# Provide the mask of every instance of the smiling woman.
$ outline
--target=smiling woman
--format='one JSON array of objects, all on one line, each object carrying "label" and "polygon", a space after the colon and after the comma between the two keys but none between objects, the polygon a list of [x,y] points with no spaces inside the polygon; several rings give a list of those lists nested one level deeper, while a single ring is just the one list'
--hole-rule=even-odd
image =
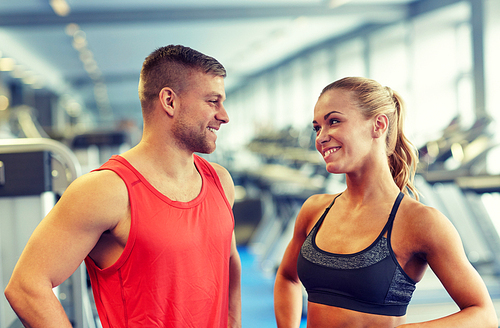
[{"label": "smiling woman", "polygon": [[316,148],[323,155],[328,173],[345,174],[347,189],[336,195],[323,194],[312,196],[305,201],[295,221],[295,230],[277,273],[275,285],[275,309],[278,327],[298,327],[302,308],[302,283],[308,292],[307,325],[315,328],[348,327],[364,328],[375,327],[388,328],[410,326],[406,321],[406,312],[417,283],[421,280],[429,265],[462,311],[433,322],[446,327],[497,327],[497,320],[494,307],[484,283],[466,257],[459,235],[449,220],[435,209],[419,203],[417,192],[413,184],[417,159],[415,150],[403,133],[404,107],[402,100],[397,93],[373,80],[362,78],[343,78],[324,88],[315,106],[313,126],[316,133]]},{"label": "smiling woman", "polygon": [[[418,194],[413,184],[413,176],[415,175],[418,158],[415,148],[406,137],[404,133],[405,107],[404,102],[400,95],[388,87],[383,87],[374,80],[359,78],[346,78],[337,81],[324,88],[315,107],[315,114],[324,107],[323,111],[333,108],[339,108],[339,112],[333,111],[323,116],[324,120],[336,121],[334,114],[342,116],[342,111],[350,111],[352,128],[360,128],[362,124],[370,124],[369,120],[376,117],[385,121],[376,123],[386,125],[385,143],[386,147],[384,152],[389,158],[390,169],[396,183],[401,190],[409,189],[418,201]],[[316,148],[321,147],[321,139],[316,138]],[[382,126],[377,126],[373,132],[380,133]],[[313,123],[314,128],[318,132],[317,124]],[[354,133],[363,133],[359,131]]]}]

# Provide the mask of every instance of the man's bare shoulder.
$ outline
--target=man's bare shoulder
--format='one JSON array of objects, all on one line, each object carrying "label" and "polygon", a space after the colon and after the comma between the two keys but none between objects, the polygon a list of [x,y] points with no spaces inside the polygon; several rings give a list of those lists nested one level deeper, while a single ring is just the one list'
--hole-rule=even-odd
[{"label": "man's bare shoulder", "polygon": [[83,175],[78,178],[68,187],[63,196],[67,194],[80,193],[84,192],[88,197],[93,198],[99,196],[107,198],[109,197],[113,198],[122,196],[127,193],[127,189],[123,180],[115,173],[109,170],[101,170],[99,171],[93,171]]},{"label": "man's bare shoulder", "polygon": [[121,178],[115,173],[109,170],[102,170],[88,173],[76,179],[66,190],[57,205],[72,217],[90,220],[95,220],[111,227],[117,224],[122,218],[126,217],[129,206],[128,192],[125,184]]},{"label": "man's bare shoulder", "polygon": [[225,192],[227,198],[231,205],[234,203],[234,183],[232,178],[229,172],[226,168],[219,164],[212,162],[208,163],[212,166],[217,174]]},{"label": "man's bare shoulder", "polygon": [[229,173],[227,169],[223,166],[217,163],[213,162],[209,162],[209,163],[214,169],[219,176],[221,175],[226,176],[224,175],[229,175]]}]

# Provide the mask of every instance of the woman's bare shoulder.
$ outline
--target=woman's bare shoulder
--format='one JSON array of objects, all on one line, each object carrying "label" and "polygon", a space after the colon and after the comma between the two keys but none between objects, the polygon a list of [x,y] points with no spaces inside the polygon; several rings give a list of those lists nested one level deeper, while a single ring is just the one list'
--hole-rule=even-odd
[{"label": "woman's bare shoulder", "polygon": [[307,233],[312,227],[320,217],[326,209],[339,194],[316,194],[311,196],[304,202],[300,211],[297,217],[296,226],[300,229]]},{"label": "woman's bare shoulder", "polygon": [[449,240],[457,237],[456,229],[448,218],[436,208],[426,205],[413,199],[407,199],[402,207],[402,216],[405,220],[402,220],[402,226],[404,227],[407,238],[413,240],[415,245],[420,245],[421,251],[426,252],[433,247],[444,240]]},{"label": "woman's bare shoulder", "polygon": [[303,207],[312,208],[322,208],[324,209],[329,206],[336,197],[340,195],[340,193],[338,194],[316,194],[311,196],[304,202]]},{"label": "woman's bare shoulder", "polygon": [[407,198],[403,204],[405,205],[402,207],[404,215],[406,221],[413,224],[420,224],[431,225],[438,224],[443,221],[449,221],[439,210],[430,206],[424,204],[412,198]]}]

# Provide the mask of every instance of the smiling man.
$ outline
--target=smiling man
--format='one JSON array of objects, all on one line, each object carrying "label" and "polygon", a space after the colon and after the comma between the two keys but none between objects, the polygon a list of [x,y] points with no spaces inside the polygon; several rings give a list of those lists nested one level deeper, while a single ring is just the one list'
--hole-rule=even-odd
[{"label": "smiling man", "polygon": [[225,97],[224,85],[225,69],[217,60],[184,46],[168,46],[156,50],[145,59],[140,77],[139,91],[144,121],[143,137],[138,145],[123,154],[114,156],[100,168],[75,180],[33,234],[17,265],[5,293],[10,303],[26,327],[72,327],[52,290],[72,274],[84,259],[87,266],[102,327],[241,327],[240,262],[235,243],[232,207],[234,200],[234,184],[227,170],[218,164],[208,162],[194,153],[212,153],[215,149],[216,133],[229,119],[223,104]]}]

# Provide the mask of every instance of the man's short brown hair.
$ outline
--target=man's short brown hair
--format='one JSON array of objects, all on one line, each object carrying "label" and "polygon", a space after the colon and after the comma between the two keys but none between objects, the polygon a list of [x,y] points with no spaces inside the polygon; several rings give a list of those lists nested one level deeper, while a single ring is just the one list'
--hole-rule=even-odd
[{"label": "man's short brown hair", "polygon": [[215,58],[205,55],[191,48],[180,45],[170,45],[156,49],[144,61],[140,76],[139,89],[139,97],[143,111],[147,112],[152,102],[157,99],[161,89],[167,86],[171,88],[177,93],[182,93],[188,85],[188,77],[190,72],[197,71],[224,77],[226,76],[226,69]]}]

